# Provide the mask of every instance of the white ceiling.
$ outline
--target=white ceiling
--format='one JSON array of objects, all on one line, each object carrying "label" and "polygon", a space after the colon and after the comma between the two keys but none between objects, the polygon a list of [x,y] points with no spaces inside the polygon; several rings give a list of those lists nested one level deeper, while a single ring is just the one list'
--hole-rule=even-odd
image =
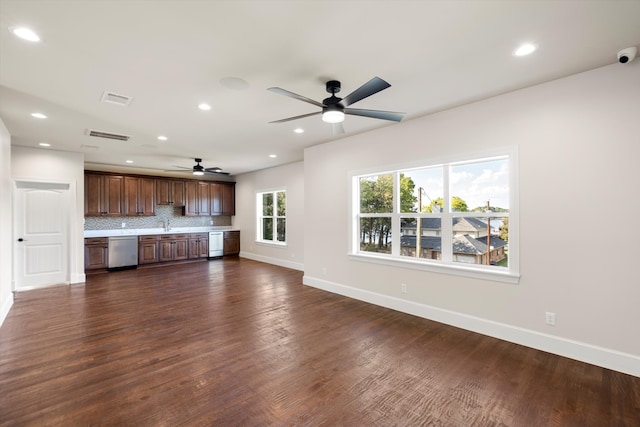
[{"label": "white ceiling", "polygon": [[[52,149],[85,153],[86,163],[112,168],[172,169],[192,166],[194,157],[203,157],[205,167],[219,166],[234,175],[303,159],[303,148],[384,126],[403,126],[399,123],[347,115],[344,125],[347,134],[333,138],[331,128],[318,115],[277,125],[268,122],[319,110],[312,105],[268,91],[268,87],[277,86],[319,101],[328,96],[323,83],[333,79],[342,81],[342,97],[377,75],[393,86],[351,107],[407,112],[405,121],[438,111],[617,62],[617,51],[640,44],[640,0],[513,1],[390,1],[266,1],[141,1],[0,0],[0,115],[12,135],[12,145],[35,147],[41,142],[51,143]],[[41,43],[30,43],[13,36],[8,27],[26,25],[41,35]],[[104,90],[133,97],[128,108],[100,102]],[[128,142],[113,141],[84,135],[87,128],[133,136]],[[523,42],[533,42],[540,48],[528,57],[514,57],[511,52]],[[246,90],[221,82],[232,76],[248,82]],[[201,102],[208,102],[213,110],[204,113],[196,107]],[[30,114],[37,111],[49,116],[44,120],[33,119]],[[306,130],[302,135],[293,133],[296,126]],[[167,135],[167,142],[157,141],[157,135]]]}]

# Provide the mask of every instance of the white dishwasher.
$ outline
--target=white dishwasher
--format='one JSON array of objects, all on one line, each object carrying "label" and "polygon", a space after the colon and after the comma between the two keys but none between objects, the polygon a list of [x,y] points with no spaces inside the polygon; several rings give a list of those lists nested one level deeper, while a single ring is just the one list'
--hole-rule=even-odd
[{"label": "white dishwasher", "polygon": [[223,231],[209,231],[209,258],[222,257],[223,255],[223,246],[224,242],[223,237]]}]

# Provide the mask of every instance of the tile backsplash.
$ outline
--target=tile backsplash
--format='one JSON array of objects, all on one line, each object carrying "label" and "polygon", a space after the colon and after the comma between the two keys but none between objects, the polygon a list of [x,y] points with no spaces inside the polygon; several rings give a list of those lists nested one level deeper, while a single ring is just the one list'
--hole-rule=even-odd
[{"label": "tile backsplash", "polygon": [[214,226],[232,226],[232,216],[203,216],[199,217],[183,216],[181,212],[183,208],[178,208],[171,206],[156,205],[156,215],[140,217],[136,216],[110,217],[85,217],[84,230],[109,230],[122,228],[122,223],[126,224],[125,228],[141,229],[146,228],[164,228],[168,219],[172,227],[193,227],[210,226],[212,220]]}]

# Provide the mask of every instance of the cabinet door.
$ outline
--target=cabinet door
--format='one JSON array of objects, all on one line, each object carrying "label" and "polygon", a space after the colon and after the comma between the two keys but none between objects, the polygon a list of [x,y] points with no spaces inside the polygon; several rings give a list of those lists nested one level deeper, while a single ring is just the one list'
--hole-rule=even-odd
[{"label": "cabinet door", "polygon": [[159,261],[162,262],[167,261],[171,261],[175,259],[175,254],[174,256],[175,250],[174,251],[175,244],[175,240],[162,240],[158,243]]},{"label": "cabinet door", "polygon": [[188,245],[189,242],[187,238],[181,238],[174,241],[175,253],[175,260],[182,260],[187,259],[189,258]]},{"label": "cabinet door", "polygon": [[177,206],[185,206],[185,182],[176,180],[171,182],[172,200],[172,205]]},{"label": "cabinet door", "polygon": [[105,182],[104,187],[105,190],[104,195],[104,207],[103,211],[106,216],[123,216],[123,188],[124,176],[117,176],[105,175],[104,178]]},{"label": "cabinet door", "polygon": [[208,234],[204,234],[204,235],[200,237],[199,244],[199,256],[202,258],[207,258],[209,255],[209,247]]},{"label": "cabinet door", "polygon": [[140,215],[140,209],[138,208],[139,190],[139,179],[134,177],[130,177],[126,176],[128,177],[124,177],[124,201],[123,214],[126,216],[133,216]]},{"label": "cabinet door", "polygon": [[222,214],[227,216],[231,216],[235,215],[235,184],[231,183],[226,183],[222,185]]},{"label": "cabinet door", "polygon": [[167,179],[156,179],[156,197],[158,205],[171,205],[171,198],[170,194],[172,181]]},{"label": "cabinet door", "polygon": [[218,183],[210,183],[210,197],[211,215],[222,215],[222,185]]},{"label": "cabinet door", "polygon": [[198,214],[202,216],[208,216],[211,214],[210,207],[210,197],[209,193],[210,189],[210,186],[208,182],[198,182]]},{"label": "cabinet door", "polygon": [[140,241],[138,250],[139,260],[138,259],[139,264],[145,264],[156,263],[159,261],[158,246],[158,241]]},{"label": "cabinet door", "polygon": [[240,250],[240,236],[239,231],[228,231],[230,232],[225,231],[224,236],[223,255],[235,255],[239,254]]},{"label": "cabinet door", "polygon": [[104,182],[103,175],[93,174],[85,174],[84,200],[85,206],[85,216],[99,216],[103,215],[104,186]]},{"label": "cabinet door", "polygon": [[141,215],[150,216],[155,216],[155,207],[156,203],[155,194],[155,180],[147,178],[141,178],[139,182],[139,189],[138,206],[138,210],[142,212]]},{"label": "cabinet door", "polygon": [[151,216],[155,215],[155,180],[146,178],[141,178],[126,176],[124,178],[124,204],[123,211],[125,216]]},{"label": "cabinet door", "polygon": [[197,181],[189,181],[185,183],[185,191],[186,195],[185,200],[185,216],[197,216],[199,212],[198,185]]},{"label": "cabinet door", "polygon": [[108,238],[89,238],[85,240],[85,270],[100,269],[108,268]]}]

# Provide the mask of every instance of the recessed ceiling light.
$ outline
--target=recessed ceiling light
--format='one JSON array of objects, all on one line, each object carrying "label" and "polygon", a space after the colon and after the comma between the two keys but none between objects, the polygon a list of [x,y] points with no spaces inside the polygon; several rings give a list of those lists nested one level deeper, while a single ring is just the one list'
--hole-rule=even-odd
[{"label": "recessed ceiling light", "polygon": [[41,142],[40,141],[39,146],[45,147],[49,147],[52,145],[50,144],[45,142]]},{"label": "recessed ceiling light", "polygon": [[129,164],[134,163],[134,161],[132,160],[126,160],[125,162]]},{"label": "recessed ceiling light", "polygon": [[296,128],[295,130],[294,128],[294,132],[298,134],[300,134],[304,133],[304,129],[300,128]]},{"label": "recessed ceiling light", "polygon": [[535,51],[537,47],[535,45],[527,43],[522,45],[515,50],[513,54],[516,56],[525,56],[530,54]]},{"label": "recessed ceiling light", "polygon": [[35,112],[37,113],[32,113],[31,116],[35,118],[42,119],[46,119],[47,117],[47,116],[41,113]]},{"label": "recessed ceiling light", "polygon": [[199,109],[205,111],[211,110],[211,106],[210,105],[205,103],[202,103],[198,105],[198,107]]},{"label": "recessed ceiling light", "polygon": [[33,42],[37,42],[41,40],[40,39],[38,35],[34,32],[28,28],[24,27],[10,27],[9,29],[13,34],[22,39]]},{"label": "recessed ceiling light", "polygon": [[161,136],[163,135],[157,137],[157,139],[161,141],[166,141],[169,139],[165,136]]},{"label": "recessed ceiling light", "polygon": [[271,158],[275,158],[278,156],[275,154],[270,154],[269,157]]}]

